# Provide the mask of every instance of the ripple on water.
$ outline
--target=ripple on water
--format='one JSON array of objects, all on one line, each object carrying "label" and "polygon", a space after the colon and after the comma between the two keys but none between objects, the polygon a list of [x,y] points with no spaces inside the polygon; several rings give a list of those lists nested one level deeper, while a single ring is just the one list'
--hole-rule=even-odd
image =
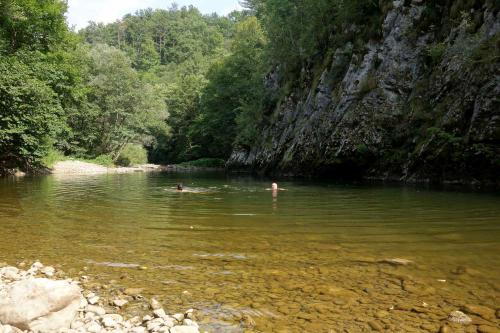
[{"label": "ripple on water", "polygon": [[[77,275],[84,265],[88,266],[85,274],[91,282],[108,285],[112,293],[124,288],[143,288],[145,297],[158,297],[170,312],[180,312],[192,307],[201,315],[202,332],[244,332],[242,321],[255,322],[254,332],[323,332],[327,330],[358,332],[370,331],[369,320],[382,321],[391,332],[421,331],[424,324],[431,327],[464,304],[475,304],[497,309],[500,280],[500,207],[496,194],[438,192],[406,188],[288,182],[280,185],[290,190],[273,199],[271,192],[263,190],[270,184],[250,179],[168,174],[130,174],[80,178],[57,179],[53,177],[27,178],[21,181],[0,182],[0,252],[0,261],[11,263],[38,259],[49,265],[59,265],[66,272]],[[164,190],[178,183],[180,178],[189,187],[210,191],[215,195],[181,195]],[[415,262],[407,265],[393,265],[379,262],[385,258],[401,258]],[[381,311],[390,312],[390,317],[377,318]],[[439,331],[439,326],[427,331]]]},{"label": "ripple on water", "polygon": [[98,262],[91,260],[87,260],[86,262],[93,265],[109,267],[124,268],[137,268],[141,266],[138,264],[125,263],[117,262]]}]

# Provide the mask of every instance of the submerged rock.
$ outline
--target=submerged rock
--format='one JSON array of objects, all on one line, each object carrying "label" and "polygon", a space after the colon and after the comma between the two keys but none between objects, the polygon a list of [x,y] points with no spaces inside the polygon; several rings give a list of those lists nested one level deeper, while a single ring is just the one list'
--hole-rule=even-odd
[{"label": "submerged rock", "polygon": [[500,333],[500,329],[499,328],[488,325],[480,325],[478,328],[478,332],[481,333]]},{"label": "submerged rock", "polygon": [[467,313],[477,315],[487,320],[490,320],[495,319],[495,310],[492,309],[485,306],[468,304],[463,307],[463,311]]},{"label": "submerged rock", "polygon": [[381,263],[385,263],[397,266],[399,265],[404,266],[411,264],[412,262],[411,260],[400,258],[393,258],[389,259],[384,259],[379,262]]},{"label": "submerged rock", "polygon": [[460,311],[454,311],[450,313],[447,320],[453,323],[457,323],[466,325],[471,323],[472,321],[472,319],[464,313]]}]

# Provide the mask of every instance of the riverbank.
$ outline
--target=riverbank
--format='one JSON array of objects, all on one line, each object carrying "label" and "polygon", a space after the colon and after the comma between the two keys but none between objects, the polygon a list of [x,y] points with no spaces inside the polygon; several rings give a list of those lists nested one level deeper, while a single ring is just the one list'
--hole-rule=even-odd
[{"label": "riverbank", "polygon": [[[111,166],[106,166],[94,163],[76,160],[66,160],[55,162],[51,168],[39,169],[34,172],[36,174],[52,174],[62,176],[85,175],[114,174],[121,174],[141,172],[187,172],[224,171],[224,168],[195,166],[187,164],[162,165],[154,164],[146,164],[129,167]],[[9,169],[2,172],[0,176],[8,176],[23,177],[28,174],[24,172],[16,169]]]},{"label": "riverbank", "polygon": [[53,167],[49,170],[51,174],[60,175],[88,175],[112,173],[123,173],[146,172],[154,172],[167,170],[169,166],[165,166],[150,164],[148,164],[131,167],[109,167],[96,164],[92,163],[84,162],[76,160],[67,160],[55,163]]},{"label": "riverbank", "polygon": [[[82,288],[89,277],[82,275],[75,279],[67,277],[65,273],[50,266],[45,266],[39,262],[33,263],[27,270],[23,270],[27,263],[21,262],[19,268],[0,263],[0,333],[7,333],[35,332],[44,333],[81,333],[85,332],[96,333],[112,332],[117,333],[140,333],[153,332],[176,333],[199,333],[198,325],[194,320],[194,310],[190,309],[184,313],[168,315],[158,301],[153,298],[148,300],[141,295],[142,290],[135,288],[122,289],[119,294],[102,296],[98,293],[106,288],[96,285],[91,290]],[[129,310],[139,308],[149,313],[142,316],[135,315]]]}]

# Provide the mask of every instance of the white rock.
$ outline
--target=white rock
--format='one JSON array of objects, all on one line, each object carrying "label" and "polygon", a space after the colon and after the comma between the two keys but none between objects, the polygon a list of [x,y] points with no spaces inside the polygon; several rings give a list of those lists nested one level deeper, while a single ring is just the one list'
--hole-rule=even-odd
[{"label": "white rock", "polygon": [[128,303],[128,302],[129,301],[125,300],[117,299],[119,300],[115,300],[114,299],[113,304],[118,307],[122,307]]},{"label": "white rock", "polygon": [[80,301],[80,309],[85,309],[88,305],[88,303],[86,299],[82,297]]},{"label": "white rock", "polygon": [[8,325],[4,325],[3,327],[0,323],[0,333],[21,333],[23,332],[19,329],[15,327]]},{"label": "white rock", "polygon": [[184,318],[184,314],[178,313],[171,316],[173,317],[173,318],[179,322],[182,322],[183,321],[185,317]]},{"label": "white rock", "polygon": [[87,299],[90,298],[94,297],[97,295],[93,292],[88,291],[84,292],[85,299],[86,297]]},{"label": "white rock", "polygon": [[185,318],[192,319],[194,318],[194,310],[192,309],[190,309],[186,311],[185,314]]},{"label": "white rock", "polygon": [[101,316],[106,314],[106,313],[105,309],[99,306],[92,305],[88,305],[86,309],[87,312],[89,313],[93,313]]},{"label": "white rock", "polygon": [[30,275],[35,275],[38,271],[44,267],[44,265],[37,261],[38,262],[33,263],[30,268],[27,272]]},{"label": "white rock", "polygon": [[94,321],[97,319],[95,318],[99,316],[98,315],[92,312],[86,312],[84,316],[84,318],[83,318],[85,323],[90,323],[88,322]]},{"label": "white rock", "polygon": [[165,313],[164,309],[160,308],[161,309],[157,309],[153,311],[153,313],[155,316],[155,317],[159,318],[163,318],[167,317],[166,313]]},{"label": "white rock", "polygon": [[96,322],[92,322],[86,326],[86,331],[90,333],[100,333],[102,330],[102,328],[100,324]]},{"label": "white rock", "polygon": [[15,267],[7,266],[9,267],[4,267],[0,269],[0,276],[2,276],[6,279],[13,280],[17,280],[20,278],[19,273],[19,269]]},{"label": "white rock", "polygon": [[471,323],[472,321],[472,319],[464,313],[460,311],[454,311],[449,314],[448,319],[450,322],[462,324],[467,325]]},{"label": "white rock", "polygon": [[170,333],[199,333],[199,331],[197,327],[193,326],[175,326],[169,329]]},{"label": "white rock", "polygon": [[384,263],[385,263],[397,266],[398,265],[406,266],[414,262],[412,261],[407,259],[399,258],[387,258],[389,259],[384,259],[379,262]]},{"label": "white rock", "polygon": [[192,326],[199,327],[198,324],[190,319],[184,319],[183,321],[183,325],[188,326]]},{"label": "white rock", "polygon": [[89,304],[94,305],[98,303],[100,298],[99,296],[94,296],[87,299],[87,300]]},{"label": "white rock", "polygon": [[70,328],[73,329],[77,329],[81,328],[85,326],[85,323],[79,320],[76,320],[72,322]]},{"label": "white rock", "polygon": [[50,277],[54,276],[55,272],[55,268],[54,268],[50,266],[45,266],[47,267],[43,267],[40,271],[42,271],[40,272],[49,277]]},{"label": "white rock", "polygon": [[162,326],[161,324],[157,323],[151,323],[151,322],[147,324],[146,329],[151,332],[155,332],[159,330]]},{"label": "white rock", "polygon": [[149,321],[153,319],[154,318],[149,315],[145,315],[143,318],[143,321]]},{"label": "white rock", "polygon": [[129,333],[143,333],[147,332],[146,328],[141,326],[139,326],[129,329]]},{"label": "white rock", "polygon": [[170,328],[171,327],[175,326],[177,322],[174,318],[167,316],[168,317],[164,318],[164,324],[165,326]]},{"label": "white rock", "polygon": [[160,302],[153,298],[152,297],[150,304],[152,310],[157,310],[162,308],[161,304],[160,303]]},{"label": "white rock", "polygon": [[157,318],[148,322],[146,326],[148,331],[157,331],[162,325],[163,327],[163,321],[161,318]]},{"label": "white rock", "polygon": [[71,323],[77,314],[80,302],[82,296],[79,287],[64,281],[53,281],[46,279],[38,279],[30,278],[25,280],[11,283],[6,289],[0,292],[0,323],[14,325],[22,330],[28,330],[42,332],[54,332],[64,328],[69,328]]},{"label": "white rock", "polygon": [[114,328],[118,326],[117,322],[112,318],[110,317],[104,317],[102,320],[104,327],[109,328]]},{"label": "white rock", "polygon": [[117,323],[122,323],[123,321],[123,317],[121,315],[117,314],[107,314],[103,316],[102,315],[102,319],[109,318],[113,320]]}]

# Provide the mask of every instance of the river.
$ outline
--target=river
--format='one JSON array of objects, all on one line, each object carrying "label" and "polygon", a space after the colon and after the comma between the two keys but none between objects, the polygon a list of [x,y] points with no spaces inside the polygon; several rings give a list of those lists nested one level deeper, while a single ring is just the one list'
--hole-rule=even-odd
[{"label": "river", "polygon": [[[93,176],[50,176],[16,179],[10,178],[0,179],[0,260],[12,264],[41,260],[44,264],[56,266],[73,276],[87,275],[90,282],[112,295],[129,287],[143,288],[143,296],[159,298],[168,313],[195,308],[202,331],[217,332],[359,332],[380,329],[395,332],[437,332],[449,313],[470,304],[496,309],[500,297],[500,195],[493,193],[440,191],[399,186],[381,186],[305,181],[280,181],[280,187],[287,189],[275,194],[268,190],[271,182],[247,177],[230,177],[219,174],[137,173]],[[187,191],[178,193],[174,186],[181,181]],[[490,318],[490,324],[498,327],[499,318]],[[131,304],[128,312],[140,311]]]}]

